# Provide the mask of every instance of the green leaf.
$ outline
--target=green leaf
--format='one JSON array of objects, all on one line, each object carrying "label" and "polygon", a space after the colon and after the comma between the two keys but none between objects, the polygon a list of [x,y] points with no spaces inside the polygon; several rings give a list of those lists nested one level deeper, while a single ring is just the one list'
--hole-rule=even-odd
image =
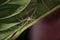
[{"label": "green leaf", "polygon": [[[0,12],[1,16],[0,14],[0,20],[8,18],[14,16],[18,14],[23,10],[25,9],[28,4],[29,4],[30,0],[12,0],[7,3],[7,4],[0,6]],[[8,1],[9,0],[7,0],[7,1]]]},{"label": "green leaf", "polygon": [[0,6],[5,4],[9,2],[11,0],[0,0]]},{"label": "green leaf", "polygon": [[[55,10],[59,8],[60,8],[60,0],[4,0],[0,1],[0,40],[14,40],[20,35],[21,35],[22,32],[31,26],[44,17],[48,15]],[[2,4],[3,4],[3,5],[2,6]]]}]

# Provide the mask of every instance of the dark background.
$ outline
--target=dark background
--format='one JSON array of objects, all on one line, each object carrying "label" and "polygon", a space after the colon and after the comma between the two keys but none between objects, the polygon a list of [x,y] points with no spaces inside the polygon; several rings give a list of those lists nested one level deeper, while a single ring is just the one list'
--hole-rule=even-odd
[{"label": "dark background", "polygon": [[16,40],[30,40],[29,33],[30,35],[30,29],[32,28],[29,28],[23,32]]}]

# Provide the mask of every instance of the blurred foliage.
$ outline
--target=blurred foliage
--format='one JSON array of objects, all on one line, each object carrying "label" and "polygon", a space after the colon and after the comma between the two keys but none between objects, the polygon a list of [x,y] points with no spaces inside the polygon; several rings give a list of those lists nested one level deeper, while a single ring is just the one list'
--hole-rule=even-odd
[{"label": "blurred foliage", "polygon": [[20,34],[21,36],[21,33],[32,25],[36,23],[37,21],[51,13],[53,11],[60,7],[60,0],[0,0],[0,40],[15,40]]}]

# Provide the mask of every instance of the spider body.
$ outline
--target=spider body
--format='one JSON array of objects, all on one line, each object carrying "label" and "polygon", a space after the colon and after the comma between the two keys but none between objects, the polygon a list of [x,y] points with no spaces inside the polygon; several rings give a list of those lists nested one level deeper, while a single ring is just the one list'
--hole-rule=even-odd
[{"label": "spider body", "polygon": [[29,17],[25,20],[28,21],[32,21],[32,19],[33,18]]}]

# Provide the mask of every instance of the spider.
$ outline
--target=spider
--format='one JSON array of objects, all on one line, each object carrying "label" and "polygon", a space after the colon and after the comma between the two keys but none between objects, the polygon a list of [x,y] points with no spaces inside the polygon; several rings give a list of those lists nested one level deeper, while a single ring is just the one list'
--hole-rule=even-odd
[{"label": "spider", "polygon": [[24,19],[22,18],[24,20],[19,20],[21,19],[17,18],[20,22],[28,21],[26,22],[33,22],[31,21],[35,20],[34,14],[36,17],[35,13],[37,9],[36,7],[35,10],[34,10],[32,15],[29,17],[28,15],[28,17]]},{"label": "spider", "polygon": [[34,19],[30,17],[29,16],[26,20],[26,21],[30,22],[28,21],[33,21]]},{"label": "spider", "polygon": [[17,19],[21,22],[27,21],[28,22],[32,22],[34,19],[30,17],[28,17],[26,18],[22,20],[21,21],[18,17]]}]

